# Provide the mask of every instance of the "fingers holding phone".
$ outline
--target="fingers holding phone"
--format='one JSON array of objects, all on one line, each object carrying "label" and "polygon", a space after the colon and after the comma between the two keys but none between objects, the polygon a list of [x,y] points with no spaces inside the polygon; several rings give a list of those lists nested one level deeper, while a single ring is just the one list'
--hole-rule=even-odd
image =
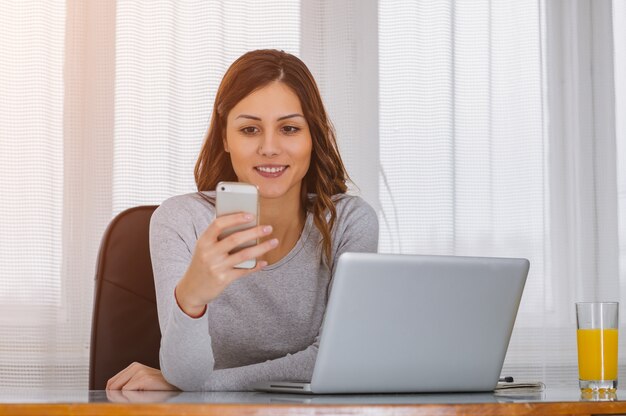
[{"label": "fingers holding phone", "polygon": [[[262,263],[261,268],[268,264],[263,261],[256,261],[256,259],[275,247],[278,243],[278,239],[271,239],[263,242],[259,242],[261,238],[270,236],[273,230],[271,226],[267,225],[259,225],[253,227],[230,233],[218,240],[216,247],[220,247],[220,252],[228,254],[225,260],[231,268],[243,270],[241,271],[250,270],[250,266],[255,269]],[[235,214],[230,215],[218,218],[215,222],[216,228],[215,232],[223,236],[223,228],[217,223],[223,218],[225,219]]]},{"label": "fingers holding phone", "polygon": [[[238,276],[249,274],[246,270],[255,271],[259,270],[268,265],[266,261],[256,261],[254,260],[274,248],[278,245],[278,239],[274,238],[252,245],[246,245],[242,248],[243,243],[251,238],[255,238],[259,242],[259,238],[270,235],[272,231],[272,226],[259,226],[252,229],[238,232],[226,238],[219,243],[226,245],[226,250],[229,251],[229,257],[227,261],[228,265],[237,271],[242,273],[237,273]],[[251,258],[255,261],[255,265],[253,269],[249,269],[241,266],[249,263]],[[238,249],[233,250],[234,246]]]},{"label": "fingers holding phone", "polygon": [[216,206],[217,216],[198,240],[188,269],[176,288],[176,298],[182,310],[189,315],[195,317],[202,315],[207,304],[218,296],[234,280],[262,269],[268,263],[255,260],[278,245],[277,239],[270,239],[259,244],[259,240],[270,235],[272,231],[271,226],[258,225],[258,190],[252,185],[237,183],[222,183],[218,184]]}]

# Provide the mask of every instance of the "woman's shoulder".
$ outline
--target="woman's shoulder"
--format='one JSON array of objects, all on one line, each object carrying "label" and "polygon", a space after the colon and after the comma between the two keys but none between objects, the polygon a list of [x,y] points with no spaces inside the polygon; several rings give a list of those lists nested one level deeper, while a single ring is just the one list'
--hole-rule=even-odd
[{"label": "woman's shoulder", "polygon": [[337,213],[337,221],[333,231],[334,245],[338,251],[340,247],[349,248],[349,251],[360,251],[373,252],[377,250],[379,226],[378,221],[378,216],[375,210],[366,200],[359,196],[343,194],[345,195],[336,196],[335,205]]},{"label": "woman's shoulder", "polygon": [[187,209],[191,210],[200,208],[205,209],[208,207],[214,207],[215,195],[215,191],[209,191],[205,192],[195,192],[172,196],[163,201],[157,210],[162,208],[163,210],[180,209]]},{"label": "woman's shoulder", "polygon": [[153,215],[153,220],[158,219],[171,219],[183,217],[192,218],[198,215],[206,218],[207,210],[214,214],[215,191],[208,191],[206,192],[195,192],[172,196],[163,201],[155,211]]},{"label": "woman's shoulder", "polygon": [[[365,221],[365,222],[378,224],[378,216],[370,204],[359,196],[346,194],[336,194],[331,197],[331,199],[335,207],[337,222],[341,224],[349,225],[354,222],[358,222]],[[326,211],[326,221],[330,220],[330,212]],[[317,196],[314,194],[309,194],[309,199],[312,200]]]},{"label": "woman's shoulder", "polygon": [[376,217],[376,213],[372,206],[361,197],[356,195],[342,194],[337,194],[332,197],[338,216],[361,214]]}]

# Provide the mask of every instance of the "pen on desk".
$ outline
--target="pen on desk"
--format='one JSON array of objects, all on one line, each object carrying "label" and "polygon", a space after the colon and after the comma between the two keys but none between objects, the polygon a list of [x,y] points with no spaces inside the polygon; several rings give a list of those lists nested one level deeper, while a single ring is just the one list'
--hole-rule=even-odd
[{"label": "pen on desk", "polygon": [[503,377],[499,378],[499,382],[503,382],[512,383],[514,381],[513,377],[509,376],[507,377]]}]

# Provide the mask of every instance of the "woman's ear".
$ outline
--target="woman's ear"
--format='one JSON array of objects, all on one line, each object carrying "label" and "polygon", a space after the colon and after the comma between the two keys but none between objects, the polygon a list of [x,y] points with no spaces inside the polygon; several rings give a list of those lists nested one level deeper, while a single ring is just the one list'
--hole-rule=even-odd
[{"label": "woman's ear", "polygon": [[229,153],[229,150],[228,145],[226,139],[223,139],[223,143],[224,149],[226,153]]}]

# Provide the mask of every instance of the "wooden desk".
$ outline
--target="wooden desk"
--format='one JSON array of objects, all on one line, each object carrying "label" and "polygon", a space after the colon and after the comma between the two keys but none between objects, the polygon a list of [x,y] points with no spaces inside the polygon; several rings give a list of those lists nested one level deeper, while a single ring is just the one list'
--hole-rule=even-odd
[{"label": "wooden desk", "polygon": [[525,396],[501,396],[488,393],[462,394],[433,394],[310,396],[256,393],[190,393],[144,392],[110,393],[102,391],[0,391],[0,415],[29,415],[33,414],[52,415],[200,415],[308,415],[329,414],[354,415],[358,414],[383,415],[565,415],[626,414],[626,401],[619,401],[620,395],[626,398],[626,391],[617,391],[617,401],[583,401],[576,388],[566,389],[547,389],[543,393]]}]

